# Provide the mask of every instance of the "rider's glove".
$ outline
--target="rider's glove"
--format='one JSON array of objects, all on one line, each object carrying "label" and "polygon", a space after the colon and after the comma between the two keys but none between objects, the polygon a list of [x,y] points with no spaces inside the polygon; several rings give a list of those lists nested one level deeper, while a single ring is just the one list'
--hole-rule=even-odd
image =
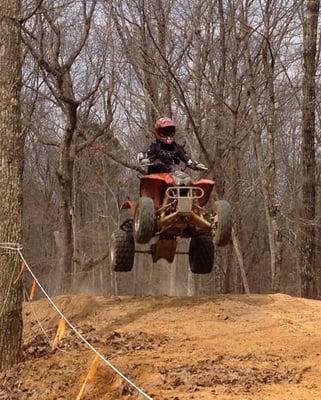
[{"label": "rider's glove", "polygon": [[138,152],[137,159],[139,164],[144,165],[149,164],[150,162],[150,161],[144,153],[140,152],[139,154]]},{"label": "rider's glove", "polygon": [[139,164],[145,157],[144,153],[142,152],[141,152],[137,154],[137,160]]},{"label": "rider's glove", "polygon": [[202,170],[206,171],[207,169],[204,164],[200,163],[197,162],[190,159],[190,160],[187,161],[187,165],[192,169],[197,170]]},{"label": "rider's glove", "polygon": [[190,158],[187,162],[187,166],[194,170],[198,168],[197,167],[198,163],[195,161],[191,159]]},{"label": "rider's glove", "polygon": [[201,163],[197,163],[195,166],[196,169],[207,171],[208,169],[205,165]]}]

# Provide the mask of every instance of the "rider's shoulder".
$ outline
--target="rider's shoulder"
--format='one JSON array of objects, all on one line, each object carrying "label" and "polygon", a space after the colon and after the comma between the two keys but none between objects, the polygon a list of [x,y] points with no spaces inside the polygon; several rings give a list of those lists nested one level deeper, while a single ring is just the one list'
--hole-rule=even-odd
[{"label": "rider's shoulder", "polygon": [[185,147],[185,144],[181,144],[176,142],[172,142],[174,143],[176,148],[179,149],[183,149],[184,151]]},{"label": "rider's shoulder", "polygon": [[150,145],[150,149],[151,147],[154,151],[158,152],[163,148],[162,143],[162,142],[155,140],[157,141],[153,141]]},{"label": "rider's shoulder", "polygon": [[154,141],[150,143],[149,146],[150,149],[154,149],[158,147],[158,142],[156,141]]}]

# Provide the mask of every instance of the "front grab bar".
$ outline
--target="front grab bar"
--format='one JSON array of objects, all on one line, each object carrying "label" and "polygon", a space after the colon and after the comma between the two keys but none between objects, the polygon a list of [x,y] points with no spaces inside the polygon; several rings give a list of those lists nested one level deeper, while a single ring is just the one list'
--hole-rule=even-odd
[{"label": "front grab bar", "polygon": [[185,186],[174,186],[176,187],[171,187],[166,190],[166,195],[171,199],[189,198],[190,199],[199,199],[203,197],[205,193],[203,189],[199,187]]}]

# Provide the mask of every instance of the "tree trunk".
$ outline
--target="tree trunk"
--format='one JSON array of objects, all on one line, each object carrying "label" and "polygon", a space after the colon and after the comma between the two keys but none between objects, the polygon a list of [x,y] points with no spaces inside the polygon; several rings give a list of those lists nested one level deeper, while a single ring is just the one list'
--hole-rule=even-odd
[{"label": "tree trunk", "polygon": [[250,292],[247,278],[244,266],[243,256],[241,251],[240,248],[239,241],[238,239],[234,228],[232,228],[232,238],[233,246],[236,257],[239,267],[241,275],[244,290],[246,294],[250,294]]},{"label": "tree trunk", "polygon": [[[5,3],[1,2],[0,7],[0,200],[1,204],[0,221],[0,242],[21,243],[22,186],[23,144],[20,122],[20,106],[19,101],[21,82],[21,56],[20,35],[18,19],[20,5],[18,0]],[[19,270],[18,254],[14,251],[0,249],[0,370],[7,368],[19,361],[21,353],[22,321],[22,291],[21,281],[14,283]]]},{"label": "tree trunk", "polygon": [[265,34],[263,38],[261,47],[262,53],[263,72],[266,85],[264,104],[267,110],[267,122],[266,127],[267,139],[266,152],[264,149],[264,138],[262,135],[262,127],[260,121],[260,109],[262,106],[259,101],[258,76],[257,71],[254,67],[255,60],[251,57],[249,37],[247,40],[247,45],[245,53],[245,61],[249,72],[248,91],[252,107],[251,115],[254,129],[253,139],[260,175],[260,180],[264,203],[265,214],[268,230],[268,234],[270,255],[271,277],[271,286],[272,292],[280,292],[280,279],[282,260],[282,243],[280,221],[280,213],[276,197],[276,182],[275,149],[276,126],[275,124],[276,114],[274,86],[274,56],[271,49],[269,41],[269,22],[270,2],[267,2],[265,12]]},{"label": "tree trunk", "polygon": [[74,251],[73,247],[74,243],[73,237],[72,210],[72,171],[73,167],[69,159],[69,156],[65,156],[63,151],[62,156],[62,164],[63,166],[58,173],[58,177],[60,193],[60,205],[59,226],[61,237],[61,249],[62,253],[60,256],[61,265],[60,266],[60,271],[62,279],[62,289],[67,292],[71,289],[73,272],[72,268],[73,264],[73,255]]},{"label": "tree trunk", "polygon": [[[60,202],[59,229],[61,234],[62,250],[60,257],[61,263],[60,268],[63,280],[62,287],[65,292],[69,292],[72,286],[73,266],[74,245],[73,228],[73,189],[75,149],[73,141],[77,123],[77,104],[69,104],[65,105],[66,125],[65,133],[61,144],[59,165],[58,172],[58,178],[60,194]],[[71,82],[67,78],[62,86],[61,93],[65,90],[70,97],[74,97]]]},{"label": "tree trunk", "polygon": [[157,117],[156,107],[155,106],[158,102],[157,87],[157,83],[154,76],[154,66],[150,65],[149,59],[151,51],[150,47],[150,43],[145,23],[144,16],[143,19],[143,28],[141,32],[141,39],[143,52],[142,57],[142,61],[144,66],[143,77],[144,93],[145,105],[145,109],[147,124],[147,130],[150,130],[153,126]]},{"label": "tree trunk", "polygon": [[[167,36],[168,30],[167,23],[169,15],[168,12],[168,3],[161,0],[156,0],[155,7],[157,23],[158,39],[159,47],[162,54],[167,58]],[[169,72],[165,65],[161,70],[162,77],[162,81],[159,87],[159,111],[161,116],[165,115],[172,118],[172,105],[171,82],[171,77]],[[162,57],[159,57],[158,65],[161,66],[164,64]]]},{"label": "tree trunk", "polygon": [[279,292],[281,288],[280,284],[282,264],[282,251],[283,249],[280,222],[280,212],[276,197],[276,162],[275,151],[276,129],[276,113],[274,79],[274,56],[269,42],[270,32],[270,26],[271,10],[272,4],[267,0],[265,12],[265,36],[263,41],[262,52],[263,69],[267,87],[266,92],[267,122],[267,155],[266,166],[264,171],[263,186],[263,192],[265,203],[271,259],[271,286],[273,292]]},{"label": "tree trunk", "polygon": [[315,224],[316,184],[315,140],[315,124],[316,92],[316,66],[317,36],[318,20],[320,4],[320,0],[307,0],[306,5],[306,11],[303,26],[303,88],[302,111],[302,198],[301,216],[303,223],[300,247],[301,255],[301,290],[302,296],[311,298],[317,296],[317,284],[316,279],[317,273],[315,259]]},{"label": "tree trunk", "polygon": [[217,99],[215,107],[214,128],[215,130],[216,144],[214,162],[215,184],[217,195],[218,193],[218,198],[223,198],[225,193],[225,177],[223,163],[223,156],[226,146],[224,138],[224,127],[223,123],[224,107],[226,72],[226,30],[224,12],[224,2],[220,0],[218,2],[219,24],[219,34],[220,64],[216,83]]}]

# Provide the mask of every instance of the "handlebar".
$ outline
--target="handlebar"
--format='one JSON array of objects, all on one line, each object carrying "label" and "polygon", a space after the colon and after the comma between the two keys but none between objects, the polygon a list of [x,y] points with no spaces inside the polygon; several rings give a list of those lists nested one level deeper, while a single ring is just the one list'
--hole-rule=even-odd
[{"label": "handlebar", "polygon": [[207,171],[209,170],[206,166],[200,165],[202,166],[195,165],[197,166],[190,166],[188,165],[186,166],[194,170],[199,171]]},{"label": "handlebar", "polygon": [[[199,171],[203,171],[205,172],[209,170],[207,167],[202,164],[198,163],[199,164],[191,164],[185,163],[185,167],[184,170],[187,168],[191,168],[192,170]],[[144,167],[151,166],[155,164],[148,159],[143,159],[139,164],[139,166]]]}]

